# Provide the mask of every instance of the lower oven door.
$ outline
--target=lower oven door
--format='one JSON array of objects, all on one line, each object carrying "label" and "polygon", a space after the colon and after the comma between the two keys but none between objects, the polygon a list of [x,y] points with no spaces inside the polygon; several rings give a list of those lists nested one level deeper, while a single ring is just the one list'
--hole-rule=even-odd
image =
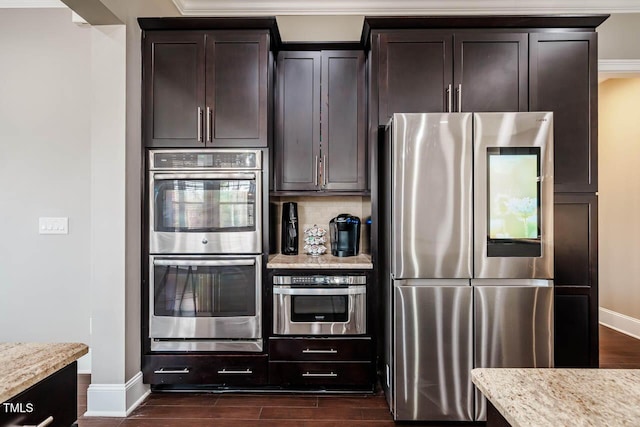
[{"label": "lower oven door", "polygon": [[277,335],[360,335],[366,333],[366,285],[339,287],[293,287],[286,285],[273,285],[273,333]]},{"label": "lower oven door", "polygon": [[217,351],[233,350],[262,351],[261,323],[261,255],[244,256],[187,257],[173,256],[152,256],[150,257],[149,336],[152,340],[152,350],[188,350]]}]

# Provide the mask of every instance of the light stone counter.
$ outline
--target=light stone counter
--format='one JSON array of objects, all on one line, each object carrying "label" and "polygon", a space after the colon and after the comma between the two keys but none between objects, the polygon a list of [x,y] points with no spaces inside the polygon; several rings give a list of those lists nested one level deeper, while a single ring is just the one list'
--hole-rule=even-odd
[{"label": "light stone counter", "polygon": [[372,269],[373,265],[369,255],[361,254],[350,257],[336,257],[330,254],[326,254],[316,257],[305,255],[288,255],[277,254],[270,255],[267,265],[267,269]]},{"label": "light stone counter", "polygon": [[88,348],[85,344],[77,343],[0,343],[0,402],[4,402],[77,360],[88,352]]},{"label": "light stone counter", "polygon": [[640,426],[640,370],[606,369],[552,369],[478,368],[471,371],[473,382],[484,395],[513,427],[610,426]]}]

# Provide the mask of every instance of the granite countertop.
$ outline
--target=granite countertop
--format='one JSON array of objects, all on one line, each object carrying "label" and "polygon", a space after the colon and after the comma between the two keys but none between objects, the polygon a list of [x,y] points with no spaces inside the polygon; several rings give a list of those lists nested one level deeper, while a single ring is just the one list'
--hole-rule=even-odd
[{"label": "granite countertop", "polygon": [[364,269],[373,269],[370,255],[361,254],[350,257],[336,257],[330,254],[326,254],[315,257],[307,255],[290,255],[274,254],[269,256],[267,267],[269,269]]},{"label": "granite countertop", "polygon": [[82,356],[88,353],[88,347],[81,343],[0,343],[0,402],[4,402],[75,361]]},{"label": "granite countertop", "polygon": [[559,369],[478,368],[471,371],[473,382],[492,404],[513,427],[541,426],[637,426],[640,421],[640,370],[614,369]]}]

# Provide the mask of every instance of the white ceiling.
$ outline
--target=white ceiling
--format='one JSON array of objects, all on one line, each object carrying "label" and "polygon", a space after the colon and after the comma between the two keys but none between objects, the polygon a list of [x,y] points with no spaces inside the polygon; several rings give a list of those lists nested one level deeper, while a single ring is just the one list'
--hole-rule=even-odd
[{"label": "white ceiling", "polygon": [[[640,13],[640,0],[634,0],[274,0],[172,0],[182,15],[189,16],[306,15],[406,15],[481,14],[536,14],[555,13],[574,14],[597,13]],[[0,8],[59,7],[65,7],[61,0],[0,0]]]}]

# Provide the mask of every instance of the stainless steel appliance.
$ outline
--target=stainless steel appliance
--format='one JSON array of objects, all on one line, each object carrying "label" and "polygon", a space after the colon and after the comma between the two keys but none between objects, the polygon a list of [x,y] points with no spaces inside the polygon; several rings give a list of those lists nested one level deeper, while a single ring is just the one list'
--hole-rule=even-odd
[{"label": "stainless steel appliance", "polygon": [[329,226],[330,230],[331,248],[332,255],[340,257],[356,256],[359,252],[360,232],[360,218],[349,214],[341,214],[331,220]]},{"label": "stainless steel appliance", "polygon": [[149,334],[151,340],[151,351],[262,351],[261,314],[261,255],[225,256],[200,256],[150,255]]},{"label": "stainless steel appliance", "polygon": [[230,254],[256,254],[262,252],[262,159],[260,150],[235,150],[212,149],[208,150],[150,150],[149,155],[149,184],[150,206],[149,237],[150,253],[155,254]]},{"label": "stainless steel appliance", "polygon": [[395,420],[454,421],[482,420],[485,414],[484,403],[471,384],[469,371],[474,367],[547,367],[553,365],[553,180],[552,113],[436,113],[432,114],[395,114],[386,130],[383,179],[384,207],[381,220],[386,244],[382,251],[385,307],[385,349],[386,379],[383,386]]},{"label": "stainless steel appliance", "polygon": [[305,276],[274,276],[273,281],[273,335],[362,335],[366,333],[366,276],[362,275],[336,276],[309,275]]}]

